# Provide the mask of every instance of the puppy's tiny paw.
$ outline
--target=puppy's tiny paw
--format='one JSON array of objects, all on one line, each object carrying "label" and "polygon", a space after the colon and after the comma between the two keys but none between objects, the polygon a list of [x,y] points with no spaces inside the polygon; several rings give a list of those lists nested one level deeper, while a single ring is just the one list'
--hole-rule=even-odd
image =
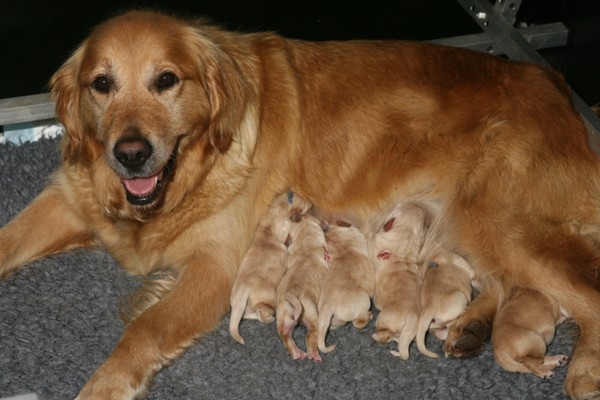
[{"label": "puppy's tiny paw", "polygon": [[558,366],[562,366],[567,364],[569,360],[569,357],[565,355],[562,355],[560,359],[556,361]]},{"label": "puppy's tiny paw", "polygon": [[299,350],[293,353],[292,357],[295,360],[303,360],[307,358],[308,357],[307,353],[304,352],[300,350]]},{"label": "puppy's tiny paw", "polygon": [[543,374],[540,376],[544,379],[549,379],[553,377],[554,376],[554,372],[552,371],[548,371]]}]

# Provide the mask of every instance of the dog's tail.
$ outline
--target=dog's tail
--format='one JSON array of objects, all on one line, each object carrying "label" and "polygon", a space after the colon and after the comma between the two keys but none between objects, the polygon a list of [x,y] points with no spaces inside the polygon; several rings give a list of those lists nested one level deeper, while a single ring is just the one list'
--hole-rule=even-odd
[{"label": "dog's tail", "polygon": [[237,342],[241,344],[245,344],[244,340],[241,336],[239,332],[239,325],[242,319],[247,306],[249,295],[245,289],[241,291],[233,291],[231,297],[231,314],[230,319],[229,330],[231,335]]},{"label": "dog's tail", "polygon": [[414,340],[417,333],[418,321],[418,316],[415,315],[408,318],[405,322],[400,334],[399,338],[396,340],[398,344],[398,351],[391,351],[390,353],[395,356],[399,357],[403,360],[409,360],[409,347],[412,341]]},{"label": "dog's tail", "polygon": [[327,306],[322,310],[320,310],[318,321],[318,349],[323,353],[328,353],[332,351],[336,348],[336,345],[326,346],[325,340],[329,329],[330,323],[334,313],[332,307]]},{"label": "dog's tail", "polygon": [[429,357],[434,358],[438,358],[439,356],[438,354],[431,351],[426,347],[425,340],[426,335],[430,324],[433,318],[426,311],[419,319],[418,325],[418,329],[416,335],[416,341],[417,347],[421,353]]}]

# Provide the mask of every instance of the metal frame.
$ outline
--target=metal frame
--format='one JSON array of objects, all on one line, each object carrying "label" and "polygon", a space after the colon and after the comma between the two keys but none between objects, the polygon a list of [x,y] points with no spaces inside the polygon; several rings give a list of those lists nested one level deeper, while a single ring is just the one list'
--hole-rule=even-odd
[{"label": "metal frame", "polygon": [[[478,51],[494,54],[504,54],[512,59],[532,62],[544,65],[548,64],[535,49],[563,46],[567,43],[569,31],[562,23],[554,23],[531,27],[515,28],[516,15],[521,5],[521,0],[496,0],[494,5],[488,0],[456,0],[478,24],[484,33],[432,40],[431,43],[467,48]],[[26,122],[46,120],[55,118],[54,104],[47,92],[41,94],[4,99],[0,99],[0,125],[8,125]],[[574,91],[572,95],[574,105],[587,123],[592,145],[600,154],[600,121],[590,108]]]}]

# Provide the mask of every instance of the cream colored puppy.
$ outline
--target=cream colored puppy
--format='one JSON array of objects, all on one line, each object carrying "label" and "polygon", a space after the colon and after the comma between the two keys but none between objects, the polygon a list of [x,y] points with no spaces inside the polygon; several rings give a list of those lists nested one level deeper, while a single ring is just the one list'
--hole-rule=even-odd
[{"label": "cream colored puppy", "polygon": [[371,306],[371,298],[374,292],[375,282],[373,265],[367,251],[367,240],[360,230],[346,223],[338,222],[337,225],[327,225],[325,235],[329,252],[331,256],[331,266],[325,275],[322,285],[318,308],[319,312],[318,329],[318,347],[320,351],[326,353],[335,349],[336,345],[326,346],[325,340],[329,328],[334,329],[342,326],[351,321],[356,329],[362,329],[368,324],[372,317],[370,310]]},{"label": "cream colored puppy", "polygon": [[566,312],[552,299],[540,292],[533,289],[518,288],[512,290],[498,311],[493,323],[492,334],[492,342],[494,355],[499,365],[509,371],[515,372],[532,373],[542,378],[549,378],[554,375],[553,368],[567,364],[568,356],[564,355],[546,356],[547,346],[554,338],[556,325],[562,322],[568,317]]},{"label": "cream colored puppy", "polygon": [[419,328],[417,332],[416,341],[418,348],[421,353],[436,359],[439,355],[428,350],[425,344],[425,337],[428,330],[441,340],[445,339],[448,333],[447,325],[464,313],[467,306],[471,302],[472,289],[471,284],[474,277],[473,269],[462,257],[447,250],[442,250],[435,255],[431,261],[427,263],[424,271],[421,292],[421,313],[419,321]]},{"label": "cream colored puppy", "polygon": [[276,297],[277,287],[284,274],[287,267],[287,249],[286,242],[289,234],[291,222],[290,217],[294,218],[307,212],[312,204],[300,196],[291,193],[278,196],[274,201],[260,222],[250,247],[242,261],[235,280],[230,298],[231,307],[230,332],[233,338],[240,343],[244,345],[244,340],[239,333],[239,324],[242,319],[256,319],[265,323],[271,323],[275,318]]},{"label": "cream colored puppy", "polygon": [[[290,231],[291,242],[288,248],[288,267],[277,289],[277,302],[276,315],[278,332],[285,347],[294,359],[303,359],[307,357],[314,361],[320,362],[321,358],[319,354],[317,330],[318,324],[318,311],[317,307],[322,280],[329,266],[330,259],[323,230],[319,220],[312,215],[306,214],[297,222],[292,224]],[[299,349],[292,336],[292,332],[298,323],[302,323],[307,328],[306,341],[306,352]]]},{"label": "cream colored puppy", "polygon": [[374,340],[382,344],[394,341],[398,343],[398,351],[391,351],[391,354],[405,360],[409,359],[409,346],[416,336],[420,311],[420,292],[417,263],[391,262],[384,266],[379,266],[376,270],[376,287],[374,301],[377,308],[381,310],[376,321],[376,331],[373,335]]},{"label": "cream colored puppy", "polygon": [[381,229],[373,236],[369,242],[369,253],[376,264],[387,260],[391,255],[395,261],[402,261],[410,263],[417,263],[417,259],[424,240],[425,230],[425,211],[417,205],[412,203],[400,203],[392,210]]},{"label": "cream colored puppy", "polygon": [[416,336],[421,306],[420,301],[420,280],[417,262],[417,258],[424,239],[425,229],[425,215],[424,210],[412,203],[400,203],[391,213],[380,231],[376,233],[370,242],[370,253],[375,265],[376,288],[374,298],[375,305],[380,311],[376,324],[376,331],[372,337],[379,343],[386,343],[393,341],[398,342],[398,351],[391,351],[392,355],[397,356],[404,360],[409,359],[409,346]]}]

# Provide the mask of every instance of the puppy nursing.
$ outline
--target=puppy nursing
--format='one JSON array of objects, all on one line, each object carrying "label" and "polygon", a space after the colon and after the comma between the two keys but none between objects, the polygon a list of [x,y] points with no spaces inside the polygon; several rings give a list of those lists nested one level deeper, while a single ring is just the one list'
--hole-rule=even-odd
[{"label": "puppy nursing", "polygon": [[375,286],[375,280],[373,266],[367,251],[367,241],[364,235],[357,228],[344,223],[339,223],[335,225],[327,226],[326,233],[327,244],[331,257],[331,265],[324,277],[322,284],[318,307],[319,312],[318,345],[320,351],[326,353],[335,349],[336,345],[326,346],[325,340],[329,328],[336,329],[351,321],[356,329],[362,329],[368,324],[372,317],[370,310],[371,306],[371,299]]},{"label": "puppy nursing", "polygon": [[420,352],[430,357],[437,358],[437,354],[428,350],[425,344],[425,337],[428,330],[441,340],[445,340],[448,333],[448,325],[463,313],[470,302],[472,293],[471,282],[474,277],[474,273],[470,265],[461,257],[446,250],[442,250],[429,262],[425,266],[421,291],[421,304],[422,308],[416,340],[417,345]]},{"label": "puppy nursing", "polygon": [[276,198],[259,224],[251,245],[241,263],[232,289],[231,304],[230,332],[233,338],[240,343],[244,345],[244,340],[239,333],[239,324],[242,318],[247,319],[256,319],[265,323],[270,323],[275,319],[276,296],[277,287],[285,272],[287,265],[287,252],[286,241],[289,234],[292,215],[303,214],[311,207],[310,203],[301,197],[290,193],[281,195]]},{"label": "puppy nursing", "polygon": [[[277,289],[277,297],[276,318],[278,332],[283,343],[293,359],[303,359],[307,357],[314,361],[322,361],[318,349],[318,338],[317,334],[318,320],[318,304],[322,279],[329,266],[329,255],[324,234],[319,220],[310,214],[305,214],[299,221],[292,224],[290,231],[291,242],[288,248],[288,266],[284,276]],[[302,351],[295,342],[292,336],[293,330],[301,322],[306,328],[306,352]]]},{"label": "puppy nursing", "polygon": [[556,367],[564,365],[568,360],[567,355],[558,355],[550,356],[546,355],[547,346],[554,338],[556,325],[564,321],[566,314],[554,300],[536,290],[517,287],[512,290],[508,297],[499,309],[493,322],[492,337],[493,350],[496,361],[506,370],[515,372],[532,373],[542,378],[551,378],[554,374],[552,370]]},{"label": "puppy nursing", "polygon": [[416,205],[408,203],[404,204],[400,203],[392,212],[380,231],[375,234],[370,244],[370,252],[374,255],[376,284],[374,300],[376,306],[380,311],[376,324],[376,331],[372,336],[378,343],[386,343],[393,341],[398,342],[398,351],[391,351],[392,355],[397,356],[404,360],[409,359],[409,347],[417,333],[420,310],[420,287],[417,257],[424,237],[425,225],[425,218],[424,211]]}]

